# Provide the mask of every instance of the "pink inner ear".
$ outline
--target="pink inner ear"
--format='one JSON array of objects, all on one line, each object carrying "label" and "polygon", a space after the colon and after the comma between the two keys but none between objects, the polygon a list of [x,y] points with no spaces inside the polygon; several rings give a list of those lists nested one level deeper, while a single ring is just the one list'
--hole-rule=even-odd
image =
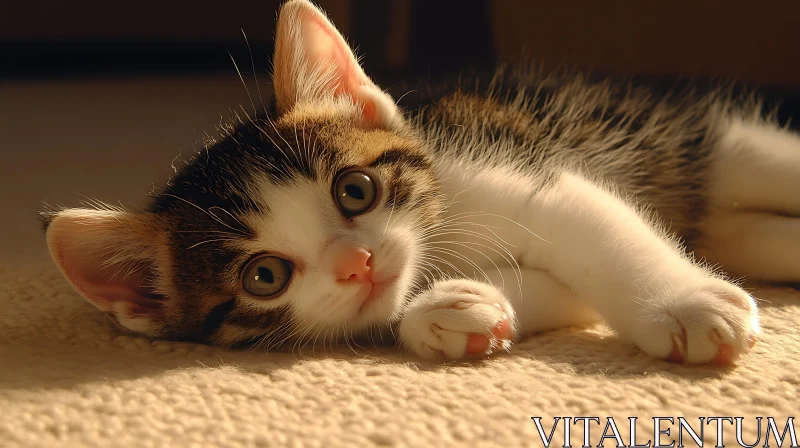
[{"label": "pink inner ear", "polygon": [[325,67],[332,71],[336,76],[328,82],[327,88],[334,91],[338,95],[348,95],[363,106],[363,115],[366,120],[374,121],[376,113],[376,105],[370,101],[364,101],[359,94],[359,87],[365,84],[372,84],[363,72],[346,44],[338,34],[327,21],[315,14],[311,14],[311,19],[303,20],[304,50],[310,68],[315,67]]},{"label": "pink inner ear", "polygon": [[86,240],[78,233],[87,231],[86,226],[74,225],[64,222],[53,223],[47,234],[54,260],[71,283],[87,300],[100,310],[131,318],[138,316],[156,317],[161,314],[164,302],[163,298],[141,283],[147,269],[137,270],[130,275],[124,276],[112,267],[104,268],[102,255],[107,248],[100,243],[96,246],[86,244]]},{"label": "pink inner ear", "polygon": [[339,94],[345,94],[354,95],[359,85],[359,67],[355,67],[349,49],[345,47],[338,34],[327,22],[312,14],[310,18],[303,21],[304,51],[309,63],[309,68],[316,67],[326,67],[332,70],[338,79],[332,79],[327,87]]},{"label": "pink inner ear", "polygon": [[290,111],[299,102],[330,98],[329,95],[349,97],[355,105],[360,106],[364,125],[376,127],[393,127],[401,124],[403,118],[391,97],[380,89],[365,73],[345,40],[320,10],[307,0],[292,0],[286,2],[282,8],[278,21],[274,62],[275,70],[274,74],[275,90],[279,109],[282,113]]},{"label": "pink inner ear", "polygon": [[108,312],[122,313],[129,318],[144,315],[154,317],[162,312],[164,302],[162,297],[156,294],[148,288],[142,285],[143,275],[136,273],[127,276],[115,275],[112,268],[102,270],[94,259],[76,260],[77,257],[64,257],[62,251],[62,267],[73,284],[85,297],[91,303],[99,309]]},{"label": "pink inner ear", "polygon": [[160,314],[163,306],[163,299],[154,298],[158,296],[148,294],[143,288],[123,283],[99,283],[89,282],[84,290],[90,302],[100,309],[106,311],[111,311],[124,312],[129,318],[144,315],[153,317],[154,314]]}]

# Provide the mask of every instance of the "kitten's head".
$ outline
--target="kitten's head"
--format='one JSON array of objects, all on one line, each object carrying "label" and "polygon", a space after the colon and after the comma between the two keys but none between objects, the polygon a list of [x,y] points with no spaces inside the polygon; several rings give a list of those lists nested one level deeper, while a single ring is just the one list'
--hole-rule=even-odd
[{"label": "kitten's head", "polygon": [[269,115],[247,116],[238,127],[227,129],[225,138],[195,155],[143,213],[105,207],[99,209],[67,209],[47,214],[47,241],[53,259],[76,290],[124,328],[150,336],[207,341],[218,344],[341,336],[396,317],[423,261],[424,235],[436,222],[441,205],[437,185],[422,140],[408,127],[393,100],[366,76],[343,38],[321,12],[306,0],[295,0],[284,4],[278,20],[274,66],[275,107]]}]

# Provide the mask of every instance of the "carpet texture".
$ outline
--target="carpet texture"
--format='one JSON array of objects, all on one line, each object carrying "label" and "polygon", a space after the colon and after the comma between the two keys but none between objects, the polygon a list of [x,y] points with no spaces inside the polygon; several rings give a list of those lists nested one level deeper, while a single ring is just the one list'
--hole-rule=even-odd
[{"label": "carpet texture", "polygon": [[[774,416],[782,429],[787,417],[798,415],[800,343],[800,290],[753,286],[760,303],[764,333],[753,352],[732,369],[706,367],[690,368],[650,359],[621,342],[602,326],[586,329],[567,329],[534,336],[516,345],[512,353],[469,364],[440,365],[419,361],[390,347],[357,349],[358,355],[345,346],[307,349],[301,353],[270,353],[247,351],[228,351],[207,346],[149,340],[122,334],[72,290],[51,265],[44,263],[18,267],[5,262],[0,269],[0,446],[41,447],[72,446],[370,446],[542,446],[533,418],[540,415],[547,433],[555,416],[583,416],[614,417],[626,444],[629,437],[628,416],[639,417],[637,438],[641,444],[652,438],[653,416],[686,416],[696,429],[698,416],[743,416],[744,442],[753,443],[757,436],[756,416]],[[572,446],[582,446],[582,424],[572,426]],[[725,424],[726,446],[736,446],[733,426]],[[596,446],[604,427],[590,426],[592,446]],[[706,446],[714,446],[714,425],[705,427]],[[553,446],[563,444],[563,427],[556,429]],[[616,446],[610,438],[604,446]]]}]

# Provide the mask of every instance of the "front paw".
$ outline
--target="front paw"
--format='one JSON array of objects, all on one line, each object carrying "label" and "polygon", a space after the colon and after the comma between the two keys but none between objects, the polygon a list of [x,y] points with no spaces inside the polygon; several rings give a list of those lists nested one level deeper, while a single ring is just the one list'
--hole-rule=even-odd
[{"label": "front paw", "polygon": [[633,336],[636,344],[649,355],[679,363],[728,365],[752,348],[760,331],[756,303],[750,295],[740,288],[719,279],[705,278],[692,285],[677,289],[672,292],[663,291],[646,301],[635,317]]},{"label": "front paw", "polygon": [[429,290],[417,296],[409,306],[399,327],[401,341],[408,349],[429,360],[457,359],[486,356],[499,350],[508,350],[516,333],[514,311],[502,293],[492,285],[471,280],[460,279],[438,282]]}]

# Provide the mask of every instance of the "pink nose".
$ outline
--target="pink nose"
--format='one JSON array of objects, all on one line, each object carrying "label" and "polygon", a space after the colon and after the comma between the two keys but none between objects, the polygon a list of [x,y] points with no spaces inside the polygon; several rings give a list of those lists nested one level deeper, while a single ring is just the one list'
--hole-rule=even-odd
[{"label": "pink nose", "polygon": [[337,257],[335,263],[335,273],[337,280],[344,281],[354,280],[361,281],[368,281],[371,277],[371,272],[370,261],[371,253],[363,249],[353,248],[349,248],[342,251]]}]

